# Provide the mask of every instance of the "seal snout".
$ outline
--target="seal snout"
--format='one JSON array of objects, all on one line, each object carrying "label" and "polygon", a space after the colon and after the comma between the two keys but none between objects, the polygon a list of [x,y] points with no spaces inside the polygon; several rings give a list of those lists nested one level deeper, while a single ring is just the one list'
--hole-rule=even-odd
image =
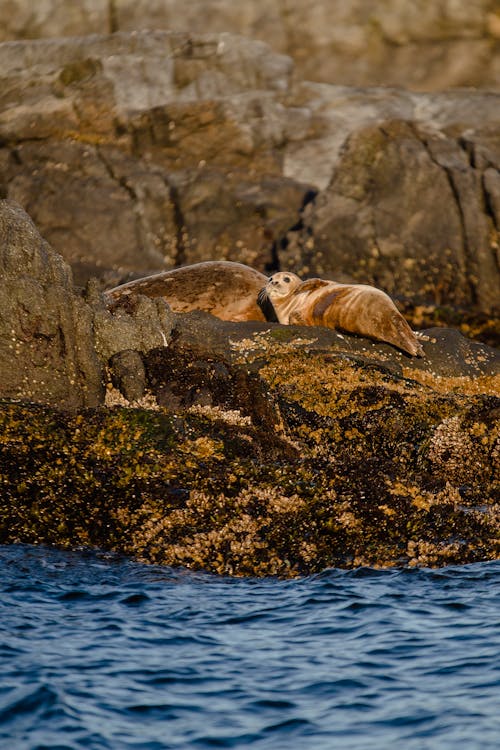
[{"label": "seal snout", "polygon": [[290,284],[292,280],[290,276],[285,274],[281,273],[280,274],[274,275],[270,277],[268,283],[272,286],[278,287],[282,284]]}]

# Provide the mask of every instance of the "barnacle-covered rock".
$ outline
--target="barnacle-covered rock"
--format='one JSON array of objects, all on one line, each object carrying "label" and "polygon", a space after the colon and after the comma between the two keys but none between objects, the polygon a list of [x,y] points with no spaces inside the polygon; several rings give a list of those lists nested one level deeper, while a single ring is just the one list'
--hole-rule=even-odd
[{"label": "barnacle-covered rock", "polygon": [[459,367],[464,352],[458,352],[455,375],[448,355],[440,365],[439,345],[426,341],[427,365],[380,345],[328,331],[260,324],[230,324],[199,313],[176,317],[171,343],[167,348],[152,350],[145,358],[146,393],[130,403],[121,396],[104,409],[64,414],[42,407],[3,401],[0,410],[0,465],[1,469],[0,542],[48,543],[63,546],[90,545],[131,554],[140,560],[234,575],[295,576],[334,566],[442,565],[498,558],[500,466],[500,358],[497,352],[470,342],[468,368],[476,355],[477,373],[464,376]]}]

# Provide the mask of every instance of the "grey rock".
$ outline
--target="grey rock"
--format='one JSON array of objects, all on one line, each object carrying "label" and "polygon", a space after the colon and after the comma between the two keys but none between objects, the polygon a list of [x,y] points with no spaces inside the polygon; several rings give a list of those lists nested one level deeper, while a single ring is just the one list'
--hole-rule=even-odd
[{"label": "grey rock", "polygon": [[216,252],[233,259],[243,259],[246,246],[253,261],[262,255],[258,242],[268,250],[274,238],[293,223],[307,188],[282,175],[278,150],[286,139],[305,132],[301,112],[287,110],[278,100],[290,87],[291,60],[270,51],[264,44],[223,34],[193,36],[177,32],[142,33],[0,44],[0,115],[0,193],[23,204],[45,237],[71,263],[77,284],[84,285],[90,276],[100,276],[109,287],[130,276],[202,260]]},{"label": "grey rock", "polygon": [[167,303],[161,298],[151,299],[140,295],[136,297],[128,297],[123,300],[123,304],[114,306],[113,313],[103,306],[94,311],[94,321],[95,347],[101,359],[105,362],[118,353],[130,350],[145,353],[152,349],[166,347],[170,338],[172,326],[173,316]]},{"label": "grey rock", "polygon": [[117,353],[112,356],[109,361],[109,366],[111,374],[111,382],[129,402],[137,401],[143,397],[146,389],[146,373],[142,357],[139,352],[132,350],[125,350]]},{"label": "grey rock", "polygon": [[291,349],[330,353],[334,357],[357,362],[368,368],[373,365],[406,377],[423,372],[439,377],[471,378],[500,375],[500,351],[467,338],[454,329],[440,328],[425,329],[421,332],[426,338],[421,341],[425,356],[417,358],[409,356],[390,345],[316,326],[301,326],[254,322],[234,323],[220,320],[202,311],[175,315],[172,341],[168,353],[186,354],[203,359],[217,359],[229,364],[240,364],[258,370],[266,360],[266,355],[276,347],[287,346]]},{"label": "grey rock", "polygon": [[[291,60],[262,44],[227,34],[193,34],[155,31],[0,44],[0,194],[19,201],[35,220],[43,236],[71,263],[78,285],[97,275],[104,287],[183,264],[221,258],[243,262],[265,272],[280,267],[305,275],[371,283],[412,304],[461,306],[482,315],[496,316],[500,302],[500,275],[498,205],[500,93],[459,89],[446,93],[420,93],[384,88],[366,89],[293,81]],[[455,22],[445,7],[442,14],[446,39]],[[401,33],[385,19],[393,39]],[[436,14],[423,14],[429,25]]]},{"label": "grey rock", "polygon": [[127,398],[134,397],[145,387],[145,374],[141,356],[153,349],[166,347],[170,339],[173,317],[168,305],[161,299],[152,300],[145,297],[126,300],[125,307],[117,306],[113,312],[109,311],[95,281],[88,284],[84,298],[74,290],[70,266],[41,237],[29,216],[14,202],[0,199],[0,272],[2,280],[0,287],[0,398],[37,402],[65,410],[95,407],[104,403],[104,369],[110,359],[113,374]]},{"label": "grey rock", "polygon": [[484,170],[470,162],[467,150],[458,138],[401,120],[392,120],[357,131],[347,139],[329,184],[304,216],[304,226],[290,244],[290,260],[282,253],[282,265],[306,274],[311,272],[341,281],[356,281],[381,287],[390,294],[438,304],[447,304],[478,309],[487,314],[494,315],[500,309],[500,271],[495,205],[498,169],[489,166]]},{"label": "grey rock", "polygon": [[2,398],[11,398],[45,403],[61,408],[71,409],[96,406],[103,401],[102,372],[100,363],[93,347],[92,332],[93,318],[91,308],[73,291],[70,267],[42,239],[32,221],[22,209],[11,201],[0,200],[0,270],[2,281],[0,288],[0,394]]},{"label": "grey rock", "polygon": [[19,143],[2,172],[8,197],[23,205],[50,244],[61,252],[72,267],[75,283],[83,286],[90,277],[99,275],[111,285],[125,269],[129,271],[157,268],[165,263],[173,264],[177,255],[174,207],[167,175],[164,170],[151,168],[140,159],[131,158],[118,149],[73,141],[50,141]]}]

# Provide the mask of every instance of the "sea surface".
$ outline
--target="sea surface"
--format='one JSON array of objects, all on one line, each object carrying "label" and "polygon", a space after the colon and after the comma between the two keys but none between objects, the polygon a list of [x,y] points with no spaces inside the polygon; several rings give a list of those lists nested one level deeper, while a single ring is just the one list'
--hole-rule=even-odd
[{"label": "sea surface", "polygon": [[297,580],[225,578],[162,567],[141,565],[123,557],[89,551],[63,552],[44,547],[0,546],[0,748],[7,750],[79,750],[144,750],[236,748],[262,750],[498,750],[500,744],[500,562],[430,570],[332,570]]}]

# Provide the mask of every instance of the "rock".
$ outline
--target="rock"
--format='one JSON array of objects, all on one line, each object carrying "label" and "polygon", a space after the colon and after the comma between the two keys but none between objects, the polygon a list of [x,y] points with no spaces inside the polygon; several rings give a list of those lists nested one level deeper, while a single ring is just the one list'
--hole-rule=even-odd
[{"label": "rock", "polygon": [[[47,543],[62,546],[92,545],[130,554],[140,560],[236,575],[301,575],[332,566],[440,565],[494,559],[498,556],[497,486],[500,469],[500,352],[443,329],[428,329],[424,358],[411,358],[389,346],[322,328],[223,322],[205,313],[172,314],[164,302],[137,296],[110,313],[95,281],[87,286],[85,300],[73,291],[69,267],[41,238],[28,216],[15,203],[0,201],[2,264],[0,448],[3,484],[0,500],[0,543]],[[109,391],[102,409],[105,366],[117,391]]]},{"label": "rock", "polygon": [[[254,106],[253,119],[262,115],[248,97],[249,92],[260,92],[261,107],[265,107],[265,93],[287,91],[293,64],[289,58],[272,52],[265,44],[224,34],[215,35],[166,32],[142,32],[6,43],[0,45],[1,77],[10,88],[4,88],[1,98],[0,132],[3,141],[28,141],[33,135],[47,137],[79,136],[79,140],[102,143],[110,142],[133,147],[133,130],[137,131],[137,138],[172,145],[181,138],[172,126],[177,116],[180,120],[188,105],[196,117],[183,123],[184,135],[202,126],[208,131],[217,116],[226,121],[226,131],[239,139],[227,147],[248,149],[251,128],[244,128],[237,118],[243,113],[248,116]],[[211,109],[200,108],[199,102],[212,101]],[[232,102],[217,102],[220,97],[231,97]],[[172,118],[166,105],[173,107]]]},{"label": "rock", "polygon": [[20,207],[11,201],[0,200],[0,258],[2,283],[0,287],[0,397],[38,402],[68,409],[97,406],[103,399],[101,364],[93,348],[92,329],[93,320],[91,308],[73,291],[71,270],[61,257],[54,253],[41,237],[30,219]]},{"label": "rock", "polygon": [[83,0],[76,6],[69,6],[62,0],[48,2],[40,1],[36,6],[14,0],[9,6],[9,12],[5,14],[2,20],[1,41],[19,38],[30,38],[73,35],[84,28],[86,33],[96,33],[107,27],[109,16],[109,6],[102,0]]},{"label": "rock", "polygon": [[[158,31],[0,44],[0,195],[0,271],[0,459],[3,481],[0,497],[0,542],[48,543],[63,546],[93,545],[131,554],[142,560],[236,575],[301,575],[332,566],[442,565],[498,558],[498,478],[500,470],[500,352],[444,328],[428,328],[424,359],[411,358],[389,346],[320,328],[223,322],[202,313],[175,316],[164,302],[138,296],[108,310],[100,290],[134,275],[220,256],[269,269],[281,266],[305,274],[371,282],[387,290],[422,323],[446,322],[448,314],[471,334],[497,320],[500,295],[498,241],[499,93],[475,91],[427,94],[293,82],[291,61],[263,44],[227,35]],[[393,17],[377,9],[371,34],[391,40],[393,58],[426,40],[434,27],[435,43],[457,44],[457,24],[443,0],[438,12],[398,5]],[[472,39],[483,42],[486,4],[462,6]],[[43,235],[70,260],[84,295],[75,292],[70,267],[42,238],[14,197],[35,217]],[[290,6],[290,18],[305,13],[302,37],[324,8]],[[113,29],[126,6],[111,4],[109,19]],[[42,2],[31,17],[40,25],[47,8]],[[98,11],[104,9],[88,0],[77,12]],[[30,23],[25,13],[14,20],[26,30]],[[456,319],[461,305],[475,318]]]},{"label": "rock", "polygon": [[143,398],[146,387],[146,375],[143,360],[139,352],[135,350],[124,350],[118,352],[111,357],[109,361],[109,365],[111,373],[111,381],[114,387],[117,388],[127,401],[131,402],[138,401]]},{"label": "rock", "polygon": [[398,120],[369,127],[355,133],[347,140],[330,183],[310,208],[299,250],[294,249],[291,264],[297,266],[297,253],[308,271],[312,266],[317,274],[340,280],[347,278],[381,287],[391,295],[467,307],[477,306],[481,311],[491,314],[500,309],[500,270],[496,224],[489,195],[495,195],[497,168],[471,165],[467,151],[456,139]]},{"label": "rock", "polygon": [[[288,89],[291,66],[289,59],[271,52],[262,44],[225,35],[193,37],[186,34],[151,33],[16,43],[0,45],[0,70],[8,93],[0,103],[0,147],[1,173],[0,192],[26,207],[44,235],[72,265],[76,283],[83,286],[90,276],[99,276],[108,287],[131,277],[215,257],[246,261],[263,267],[270,262],[273,244],[295,221],[310,188],[281,174],[279,148],[287,137],[304,129],[301,112],[286,111],[276,97]],[[26,67],[17,66],[21,57]]]},{"label": "rock", "polygon": [[16,165],[8,167],[4,174],[8,184],[7,194],[26,208],[50,243],[63,252],[66,260],[71,264],[76,282],[83,286],[91,275],[103,276],[111,282],[120,275],[117,269],[154,268],[162,265],[167,257],[171,264],[176,255],[174,208],[168,183],[164,176],[121,153],[71,141],[37,144],[31,143],[21,144],[16,150]]},{"label": "rock", "polygon": [[273,250],[290,228],[295,225],[310,192],[310,186],[278,176],[264,174],[260,179],[249,179],[245,170],[231,170],[230,174],[216,168],[207,170],[183,172],[173,176],[179,211],[183,219],[184,240],[179,243],[181,256],[185,264],[187,258],[196,262],[215,259],[241,257],[252,267],[264,270],[273,266]]},{"label": "rock", "polygon": [[234,364],[241,361],[247,345],[249,360],[258,362],[272,352],[273,348],[290,347],[294,350],[336,356],[370,367],[374,365],[398,375],[419,378],[421,373],[438,378],[464,378],[500,377],[500,351],[462,336],[456,329],[432,328],[421,331],[424,357],[412,357],[388,344],[372,341],[359,336],[340,333],[324,327],[287,325],[253,322],[233,323],[219,320],[201,311],[174,316],[174,324],[169,352],[175,351],[181,355],[188,353],[201,359],[217,358],[225,362]]},{"label": "rock", "polygon": [[310,80],[359,86],[390,85],[429,91],[457,86],[498,87],[499,79],[498,41],[500,30],[498,8],[494,0],[440,0],[431,4],[422,0],[390,0],[384,3],[346,3],[341,0],[318,0],[313,7],[302,0],[288,0],[286,5],[271,5],[263,0],[246,0],[244,5],[228,0],[192,0],[188,3],[177,0],[126,0],[110,5],[102,0],[86,0],[76,8],[65,3],[38,3],[35,9],[27,0],[11,0],[11,10],[0,31],[0,41],[11,39],[90,34],[99,31],[132,31],[142,29],[165,29],[198,33],[232,32],[263,40],[277,50],[293,57],[301,76]]},{"label": "rock", "polygon": [[135,297],[127,297],[122,304],[115,306],[112,312],[108,309],[103,300],[94,310],[94,322],[95,344],[96,350],[101,358],[105,362],[115,355],[128,350],[145,353],[152,349],[166,347],[169,341],[172,327],[172,314],[167,303],[160,298],[150,299],[141,295]]},{"label": "rock", "polygon": [[0,200],[0,269],[2,277],[0,294],[0,397],[41,403],[65,410],[96,407],[104,402],[104,368],[110,359],[115,380],[127,397],[144,387],[144,365],[137,360],[152,349],[167,347],[174,319],[168,305],[161,299],[153,300],[139,296],[111,313],[95,284],[89,284],[85,299],[74,291],[70,267],[42,239],[28,215],[13,201]]},{"label": "rock", "polygon": [[[162,405],[150,409],[117,407],[57,416],[43,407],[3,402],[0,406],[0,460],[6,481],[0,499],[0,542],[50,543],[65,547],[91,545],[132,555],[139,560],[239,576],[295,576],[317,572],[327,567],[445,565],[498,559],[497,503],[500,466],[500,355],[495,351],[440,330],[442,344],[426,342],[430,362],[425,364],[384,347],[326,330],[287,326],[220,322],[203,313],[176,316],[172,344],[146,354],[148,388],[156,389]],[[135,369],[135,363],[122,353],[121,367]]]},{"label": "rock", "polygon": [[0,194],[22,203],[49,242],[71,263],[77,284],[83,286],[92,275],[100,278],[103,289],[157,271],[210,259],[238,260],[266,272],[280,268],[304,275],[372,283],[396,298],[416,324],[422,308],[436,310],[426,324],[465,322],[461,330],[494,343],[500,341],[499,168],[499,93],[466,89],[440,93],[419,93],[385,88],[361,89],[293,80],[291,60],[256,42],[226,34],[193,34],[157,31],[7,43],[0,47]]}]

